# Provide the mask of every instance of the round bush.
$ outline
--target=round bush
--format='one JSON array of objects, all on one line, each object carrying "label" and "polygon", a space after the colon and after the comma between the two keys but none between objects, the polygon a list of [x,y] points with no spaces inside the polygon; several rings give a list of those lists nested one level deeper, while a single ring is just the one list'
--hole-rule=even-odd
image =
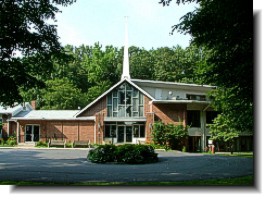
[{"label": "round bush", "polygon": [[156,162],[158,161],[157,153],[154,152],[154,148],[152,146],[146,145],[142,145],[126,144],[115,147],[117,146],[111,145],[102,145],[90,151],[88,155],[88,159],[93,162],[99,163],[112,162],[122,163],[135,164],[147,163]]},{"label": "round bush", "polygon": [[114,162],[114,158],[116,147],[117,146],[111,145],[100,145],[94,149],[90,150],[87,158],[91,161],[97,163]]}]

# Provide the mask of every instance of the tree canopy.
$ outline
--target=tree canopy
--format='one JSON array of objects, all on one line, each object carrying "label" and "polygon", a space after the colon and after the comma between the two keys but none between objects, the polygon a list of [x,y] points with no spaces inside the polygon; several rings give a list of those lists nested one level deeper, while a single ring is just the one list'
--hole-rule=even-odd
[{"label": "tree canopy", "polygon": [[62,56],[62,48],[58,40],[56,26],[51,23],[55,21],[55,14],[61,11],[56,6],[67,6],[76,1],[74,0],[64,0],[50,1],[44,0],[32,1],[10,0],[1,0],[0,13],[0,92],[1,96],[0,103],[12,105],[14,102],[18,102],[23,100],[19,92],[20,87],[27,89],[39,86],[44,86],[43,82],[37,75],[42,75],[52,70],[51,57]]},{"label": "tree canopy", "polygon": [[[118,48],[110,45],[105,47],[96,42],[94,45],[88,46],[83,45],[76,47],[69,45],[65,46],[64,50],[68,56],[67,59],[51,58],[52,70],[37,76],[47,85],[42,89],[35,88],[30,90],[20,87],[20,92],[25,101],[37,100],[38,109],[76,109],[79,107],[83,107],[88,104],[120,80],[122,71],[123,55],[123,48]],[[203,82],[192,75],[198,70],[197,66],[204,65],[208,56],[209,52],[192,45],[184,50],[179,45],[171,48],[167,47],[148,50],[134,46],[129,46],[129,52],[130,72],[132,78],[153,80],[174,81],[190,83],[201,83]],[[55,102],[61,100],[68,99],[68,95],[78,102],[77,106],[70,101],[66,101],[69,103],[63,105],[58,103],[58,106],[53,105],[52,100]],[[72,87],[76,92],[71,93],[67,92],[61,92],[59,89],[59,84],[66,84],[65,91]],[[33,59],[34,57],[29,58]]]},{"label": "tree canopy", "polygon": [[[173,26],[173,33],[176,31],[191,34],[193,39],[193,43],[200,47],[203,46],[212,51],[210,56],[207,60],[207,65],[199,71],[198,76],[207,83],[216,85],[218,88],[213,94],[214,100],[212,105],[223,113],[223,122],[230,120],[230,126],[238,130],[242,131],[246,130],[253,131],[253,54],[253,15],[251,12],[252,2],[237,0],[232,1],[228,0],[177,0],[176,4],[195,2],[199,3],[199,7],[194,11],[188,13],[181,18],[181,22]],[[170,5],[171,0],[161,0],[162,5]]]}]

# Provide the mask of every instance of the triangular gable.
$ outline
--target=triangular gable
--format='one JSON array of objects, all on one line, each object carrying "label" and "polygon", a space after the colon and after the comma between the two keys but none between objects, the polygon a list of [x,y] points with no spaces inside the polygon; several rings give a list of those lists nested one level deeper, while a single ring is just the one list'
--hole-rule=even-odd
[{"label": "triangular gable", "polygon": [[150,98],[151,100],[155,100],[152,96],[138,86],[126,78],[124,79],[123,79],[117,83],[109,89],[106,91],[101,95],[89,104],[74,116],[74,117],[78,117],[80,115],[96,103],[105,96],[109,94],[110,92],[121,84],[125,82],[129,83],[129,84],[137,89],[146,96]]}]

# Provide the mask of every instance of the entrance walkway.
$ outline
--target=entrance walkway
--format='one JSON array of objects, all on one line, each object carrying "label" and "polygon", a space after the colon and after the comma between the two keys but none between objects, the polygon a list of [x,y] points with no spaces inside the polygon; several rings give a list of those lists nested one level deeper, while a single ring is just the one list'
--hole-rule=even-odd
[{"label": "entrance walkway", "polygon": [[213,155],[209,155],[175,152],[159,152],[159,163],[136,165],[108,164],[98,164],[92,163],[86,160],[88,149],[79,150],[73,149],[52,149],[48,150],[38,149],[0,149],[0,180],[30,181],[45,182],[62,182],[66,183],[81,182],[122,182],[145,181],[159,182],[160,181],[169,181],[190,180],[201,179],[220,178],[253,175],[253,159],[240,157],[226,157]]}]

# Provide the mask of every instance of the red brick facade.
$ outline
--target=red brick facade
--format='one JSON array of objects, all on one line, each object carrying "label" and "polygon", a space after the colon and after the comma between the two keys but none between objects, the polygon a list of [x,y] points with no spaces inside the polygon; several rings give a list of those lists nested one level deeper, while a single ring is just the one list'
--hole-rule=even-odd
[{"label": "red brick facade", "polygon": [[32,121],[21,121],[19,122],[20,126],[19,135],[19,142],[25,142],[25,126],[28,125],[39,125],[40,127],[40,141],[48,141],[49,138],[66,139],[67,142],[72,142],[75,140],[90,140],[92,144],[94,140],[94,121],[49,121],[39,120],[36,120]]},{"label": "red brick facade", "polygon": [[186,126],[186,113],[187,107],[186,109],[186,104],[153,104],[152,108],[154,113],[158,118],[162,120],[162,122],[166,123],[183,124],[181,125]]}]

